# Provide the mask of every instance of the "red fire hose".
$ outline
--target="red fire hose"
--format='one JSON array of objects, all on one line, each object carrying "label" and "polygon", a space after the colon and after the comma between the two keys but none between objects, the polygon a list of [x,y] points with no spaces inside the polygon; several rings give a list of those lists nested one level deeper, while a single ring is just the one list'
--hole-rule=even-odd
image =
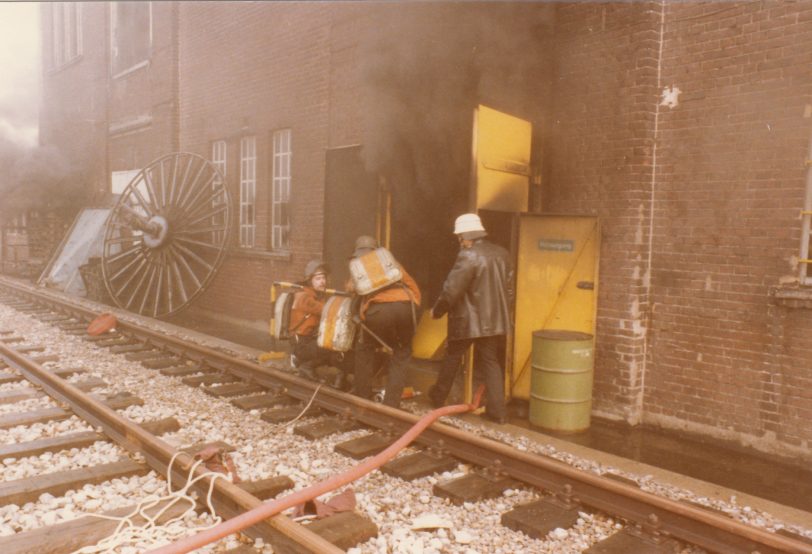
[{"label": "red fire hose", "polygon": [[403,435],[385,450],[373,457],[366,460],[342,474],[337,475],[281,498],[262,505],[211,528],[168,545],[150,551],[151,554],[179,554],[186,553],[249,527],[294,506],[314,499],[360,478],[381,466],[393,458],[421,434],[425,429],[442,416],[464,413],[478,409],[485,386],[480,385],[471,404],[460,404],[439,408],[425,414]]}]

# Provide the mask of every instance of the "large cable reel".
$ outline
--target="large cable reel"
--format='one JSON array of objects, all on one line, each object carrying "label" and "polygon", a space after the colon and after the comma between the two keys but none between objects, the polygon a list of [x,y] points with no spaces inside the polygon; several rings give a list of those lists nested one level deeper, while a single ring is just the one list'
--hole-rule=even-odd
[{"label": "large cable reel", "polygon": [[183,152],[161,156],[137,173],[121,194],[106,223],[102,259],[102,274],[108,293],[118,307],[155,318],[167,317],[183,309],[208,286],[223,260],[229,235],[230,201],[224,178],[213,164],[197,154]]}]

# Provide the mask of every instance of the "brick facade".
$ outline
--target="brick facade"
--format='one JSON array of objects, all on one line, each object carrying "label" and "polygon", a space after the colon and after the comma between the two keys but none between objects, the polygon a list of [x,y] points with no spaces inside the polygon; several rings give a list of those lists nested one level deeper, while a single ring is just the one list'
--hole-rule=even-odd
[{"label": "brick facade", "polygon": [[[812,369],[809,333],[812,323],[810,311],[776,302],[770,291],[796,276],[800,225],[798,214],[804,199],[804,159],[809,143],[812,83],[810,3],[769,2],[740,4],[696,3],[559,5],[556,14],[555,122],[546,170],[544,209],[552,211],[583,211],[600,214],[604,231],[596,361],[595,410],[598,414],[734,439],[768,450],[809,456]],[[659,105],[662,91],[680,89],[675,106]]]},{"label": "brick facade", "polygon": [[[776,301],[771,291],[796,276],[805,159],[812,113],[812,6],[808,3],[651,3],[484,4],[459,8],[452,4],[264,3],[153,3],[155,48],[149,66],[109,82],[105,42],[87,33],[82,61],[45,78],[44,140],[68,143],[70,117],[95,121],[82,135],[107,156],[96,160],[100,180],[110,170],[137,168],[159,154],[180,149],[210,156],[214,140],[227,142],[227,182],[238,207],[240,138],[257,137],[257,245],[240,250],[235,240],[213,284],[195,302],[195,309],[223,315],[258,327],[266,325],[268,287],[274,279],[297,279],[308,259],[324,255],[326,151],[359,144],[368,171],[388,177],[401,200],[395,218],[402,240],[427,245],[416,257],[416,277],[430,284],[447,270],[443,239],[456,212],[464,208],[471,111],[478,102],[530,119],[535,127],[534,157],[543,181],[539,203],[545,213],[598,214],[603,231],[597,328],[594,414],[739,440],[770,451],[810,456],[812,404],[812,316],[808,310]],[[290,251],[274,252],[270,249],[271,139],[278,129],[291,129],[293,143]],[[107,137],[109,126],[149,114],[149,124]],[[89,4],[84,25],[107,25],[104,5]],[[74,109],[63,91],[89,99]],[[444,44],[453,28],[457,33],[458,52]],[[420,224],[411,226],[415,208],[426,210]],[[522,26],[530,33],[498,33]]]}]

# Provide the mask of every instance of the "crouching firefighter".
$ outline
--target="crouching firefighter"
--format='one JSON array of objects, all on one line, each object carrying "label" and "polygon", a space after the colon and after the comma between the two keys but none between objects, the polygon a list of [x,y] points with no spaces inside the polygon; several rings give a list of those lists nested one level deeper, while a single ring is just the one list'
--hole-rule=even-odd
[{"label": "crouching firefighter", "polygon": [[326,287],[327,289],[328,265],[320,260],[312,260],[306,265],[304,279],[301,283],[303,288],[295,293],[290,311],[289,332],[292,356],[291,363],[304,378],[315,379],[314,369],[330,362],[330,351],[318,347],[317,340],[317,332],[323,308],[327,299]]},{"label": "crouching firefighter", "polygon": [[388,356],[385,366],[388,373],[383,404],[398,408],[406,381],[407,364],[411,354],[411,343],[415,330],[421,294],[415,281],[385,248],[379,248],[376,240],[369,236],[361,236],[356,240],[355,248],[350,260],[351,281],[349,288],[362,297],[359,315],[361,331],[356,348],[354,393],[367,400],[372,394],[376,347],[382,346]]}]

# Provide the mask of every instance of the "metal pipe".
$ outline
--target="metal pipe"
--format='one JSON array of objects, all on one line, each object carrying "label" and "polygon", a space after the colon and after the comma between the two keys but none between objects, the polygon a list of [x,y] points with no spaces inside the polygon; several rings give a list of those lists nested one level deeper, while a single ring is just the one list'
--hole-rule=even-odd
[{"label": "metal pipe", "polygon": [[807,168],[806,177],[806,185],[804,206],[802,211],[801,242],[799,266],[799,281],[801,285],[809,284],[810,280],[808,273],[808,269],[809,265],[806,261],[809,257],[810,227],[812,223],[812,133],[810,136],[808,152],[805,164]]},{"label": "metal pipe", "polygon": [[438,419],[443,416],[464,413],[477,409],[485,388],[481,384],[471,404],[461,404],[439,408],[425,414],[401,437],[381,453],[364,461],[342,474],[337,475],[269,503],[260,506],[209,529],[166,546],[150,551],[153,554],[179,554],[186,553],[249,527],[269,517],[275,516],[284,510],[315,498],[352,482],[380,467],[393,458],[413,441],[427,428]]}]

